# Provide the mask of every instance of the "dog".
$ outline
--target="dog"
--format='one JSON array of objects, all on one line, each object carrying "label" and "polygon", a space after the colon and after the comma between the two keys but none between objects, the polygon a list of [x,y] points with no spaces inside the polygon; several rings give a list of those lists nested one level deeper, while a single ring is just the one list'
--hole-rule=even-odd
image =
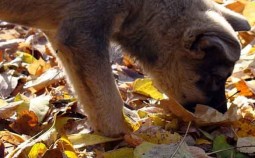
[{"label": "dog", "polygon": [[156,87],[167,95],[173,97],[191,112],[197,103],[205,104],[215,108],[223,113],[227,111],[224,87],[227,78],[231,75],[235,62],[239,59],[241,47],[235,31],[246,31],[250,29],[248,22],[241,15],[237,14],[210,0],[53,0],[0,0],[0,19],[9,22],[37,28],[43,30],[56,50],[59,50],[57,56],[63,66],[68,79],[72,85],[79,101],[83,106],[93,129],[107,136],[115,136],[127,132],[128,128],[123,115],[123,102],[112,75],[109,59],[108,47],[110,42],[117,42],[129,56],[136,59],[144,70],[154,81]]}]

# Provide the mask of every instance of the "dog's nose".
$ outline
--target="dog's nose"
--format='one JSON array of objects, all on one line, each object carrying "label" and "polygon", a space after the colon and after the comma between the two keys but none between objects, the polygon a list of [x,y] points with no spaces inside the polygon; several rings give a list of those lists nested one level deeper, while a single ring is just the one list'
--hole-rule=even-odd
[{"label": "dog's nose", "polygon": [[211,98],[208,104],[209,106],[214,108],[219,111],[219,112],[224,113],[227,111],[227,100],[225,95],[225,91],[222,91],[218,92],[214,93],[214,94]]},{"label": "dog's nose", "polygon": [[209,106],[214,108],[219,111],[219,112],[224,113],[227,111],[227,105],[226,100],[222,100],[219,102],[215,100],[213,100],[210,104],[209,102]]}]

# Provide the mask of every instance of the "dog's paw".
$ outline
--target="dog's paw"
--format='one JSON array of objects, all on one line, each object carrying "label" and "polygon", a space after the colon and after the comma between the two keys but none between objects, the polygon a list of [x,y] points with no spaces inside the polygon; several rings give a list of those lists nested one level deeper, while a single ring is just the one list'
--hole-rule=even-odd
[{"label": "dog's paw", "polygon": [[109,117],[109,116],[104,118],[99,116],[97,117],[101,117],[95,122],[92,122],[92,126],[95,132],[99,133],[105,136],[113,137],[117,137],[122,136],[126,134],[131,132],[132,131],[130,127],[126,121],[125,120],[123,115],[121,118],[117,118],[117,117],[113,115],[114,116]]}]

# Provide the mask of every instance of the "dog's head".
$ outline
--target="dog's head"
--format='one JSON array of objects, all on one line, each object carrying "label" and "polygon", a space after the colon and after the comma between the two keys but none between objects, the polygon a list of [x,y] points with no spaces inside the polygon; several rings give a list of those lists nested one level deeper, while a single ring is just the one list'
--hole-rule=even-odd
[{"label": "dog's head", "polygon": [[155,1],[149,0],[144,2],[139,11],[140,13],[134,18],[137,20],[130,20],[129,23],[138,26],[132,29],[132,25],[128,25],[129,28],[122,28],[125,33],[119,41],[134,56],[141,62],[146,72],[152,76],[157,87],[169,96],[173,97],[188,109],[193,111],[196,104],[203,104],[208,105],[222,112],[226,112],[225,82],[232,72],[235,62],[239,59],[241,48],[235,31],[245,31],[250,29],[248,22],[242,16],[227,9],[209,0],[180,0],[176,1],[168,0],[164,1],[160,0]]},{"label": "dog's head", "polygon": [[195,104],[203,104],[208,105],[222,112],[226,112],[227,108],[226,104],[225,89],[225,83],[227,79],[232,73],[235,62],[240,58],[241,46],[239,42],[235,31],[244,31],[250,29],[248,22],[241,16],[213,3],[207,2],[202,5],[196,3],[203,3],[200,1],[195,1],[189,5],[190,8],[183,12],[183,15],[179,16],[180,19],[176,20],[176,26],[171,27],[161,38],[164,40],[158,40],[163,43],[159,45],[160,53],[153,67],[149,66],[148,65],[149,71],[155,80],[156,85],[164,92],[177,100],[189,110],[194,111]]}]

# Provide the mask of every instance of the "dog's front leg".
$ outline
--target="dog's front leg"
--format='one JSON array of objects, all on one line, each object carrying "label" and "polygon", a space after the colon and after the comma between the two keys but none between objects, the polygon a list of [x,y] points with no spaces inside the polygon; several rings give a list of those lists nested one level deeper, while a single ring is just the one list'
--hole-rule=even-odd
[{"label": "dog's front leg", "polygon": [[65,20],[60,27],[56,35],[55,39],[51,39],[55,45],[60,51],[57,55],[62,63],[69,79],[74,88],[75,93],[78,95],[78,98],[88,116],[90,122],[93,129],[108,136],[115,136],[127,132],[127,127],[124,121],[123,112],[122,113],[123,103],[120,94],[116,86],[111,70],[111,66],[109,61],[108,46],[108,37],[110,33],[110,26],[102,22],[101,24],[85,21],[79,18],[77,19]]}]

